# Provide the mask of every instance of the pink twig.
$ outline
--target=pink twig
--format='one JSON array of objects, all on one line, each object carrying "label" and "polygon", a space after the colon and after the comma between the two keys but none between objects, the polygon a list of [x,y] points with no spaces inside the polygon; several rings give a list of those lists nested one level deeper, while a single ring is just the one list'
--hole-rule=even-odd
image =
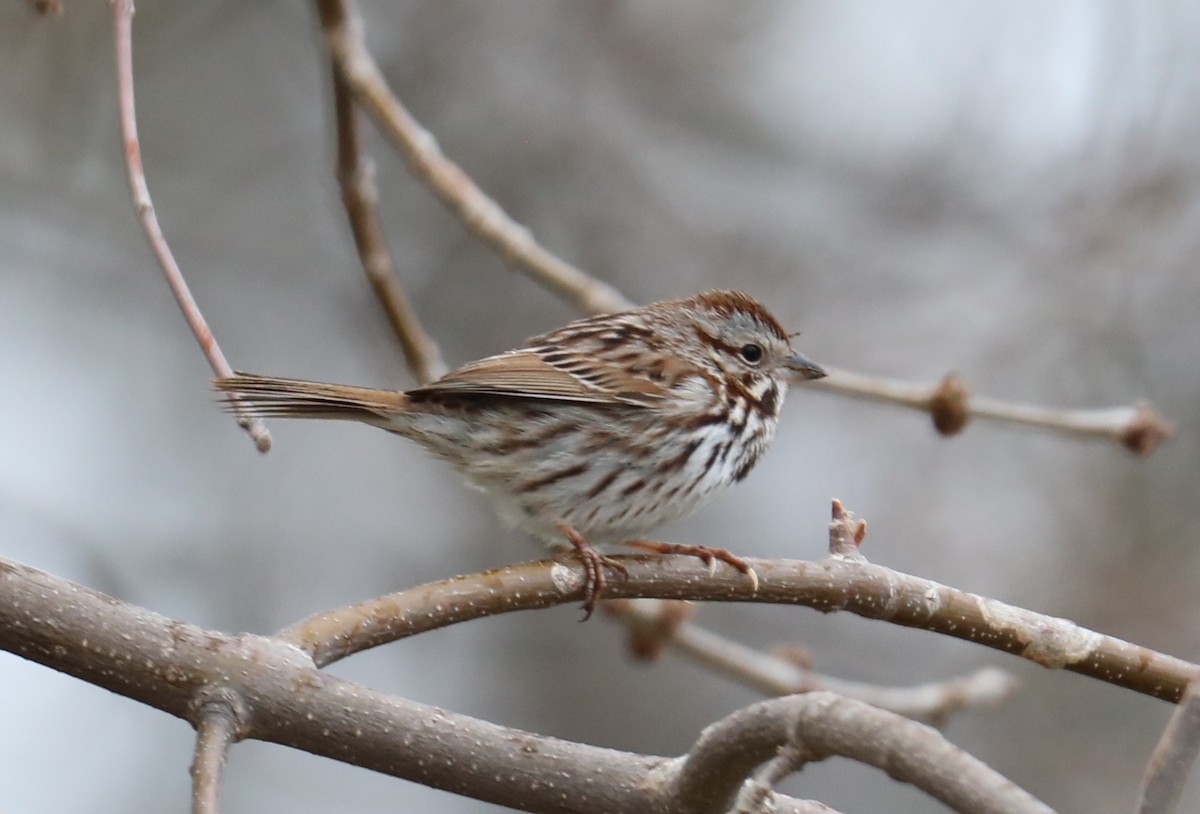
[{"label": "pink twig", "polygon": [[[136,126],[132,62],[132,45],[131,24],[134,11],[132,0],[109,0],[113,15],[120,126],[129,185],[136,213],[159,264],[183,314],[216,375],[223,377],[232,375],[233,371],[221,351],[198,307],[170,250],[156,217],[145,178]],[[272,438],[261,420],[238,412],[238,423],[250,434],[260,452],[269,451]]]}]

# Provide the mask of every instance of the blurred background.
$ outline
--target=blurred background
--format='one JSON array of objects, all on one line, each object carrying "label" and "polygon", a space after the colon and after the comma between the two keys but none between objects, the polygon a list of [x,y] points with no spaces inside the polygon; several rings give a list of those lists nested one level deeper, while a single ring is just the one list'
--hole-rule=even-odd
[{"label": "blurred background", "polygon": [[[660,536],[763,556],[821,558],[831,496],[871,522],[865,553],[879,563],[1056,616],[1192,660],[1200,659],[1200,448],[1200,271],[1200,6],[1181,2],[605,2],[364,2],[369,39],[393,86],[454,159],[551,249],[642,302],[737,285],[767,302],[814,360],[855,370],[930,383],[955,369],[981,394],[1052,406],[1102,407],[1148,398],[1180,427],[1175,441],[1144,461],[1112,445],[987,425],[941,440],[920,414],[804,390],[792,394],[774,448],[741,488]],[[0,553],[177,618],[228,631],[270,632],[311,613],[440,578],[542,555],[528,539],[498,529],[488,505],[414,445],[359,425],[274,423],[275,449],[264,458],[215,404],[206,367],[135,224],[120,162],[108,4],[67,2],[63,19],[40,19],[18,2],[0,7]],[[405,388],[412,381],[354,255],[335,181],[327,64],[309,3],[201,1],[140,6],[134,29],[139,125],[153,201],[179,261],[234,367],[273,374]],[[523,729],[639,752],[677,755],[709,723],[757,696],[669,656],[650,666],[629,661],[618,628],[569,607],[470,623],[349,659],[332,672],[402,695]],[[827,673],[893,686],[934,680],[993,664],[1015,672],[1024,686],[1003,708],[954,717],[947,736],[1062,811],[1133,811],[1145,762],[1170,712],[1168,704],[932,634],[798,608],[708,606],[698,621],[755,646],[802,641]],[[193,736],[186,723],[6,654],[0,654],[0,811],[183,811]],[[373,137],[386,227],[404,282],[452,365],[498,351],[576,315],[485,251]],[[226,811],[486,812],[499,809],[270,745],[235,746],[224,790]],[[808,768],[784,789],[847,811],[927,812],[939,805],[871,770],[837,761]],[[1183,808],[1200,806],[1196,781]]]}]

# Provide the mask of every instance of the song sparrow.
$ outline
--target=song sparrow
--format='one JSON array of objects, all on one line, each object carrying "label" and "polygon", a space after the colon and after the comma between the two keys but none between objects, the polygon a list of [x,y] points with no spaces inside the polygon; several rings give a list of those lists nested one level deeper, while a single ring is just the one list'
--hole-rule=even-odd
[{"label": "song sparrow", "polygon": [[[604,586],[604,566],[624,571],[618,562],[598,554],[589,543],[620,543],[695,510],[717,492],[744,478],[772,440],[790,380],[822,378],[824,370],[792,349],[787,335],[766,308],[744,293],[719,291],[579,320],[528,341],[525,347],[469,363],[432,383],[404,392],[242,374],[215,380],[215,386],[252,413],[264,417],[358,420],[410,438],[455,467],[469,483],[490,495],[505,521],[553,544],[571,543],[586,566],[585,610],[589,615]],[[725,550],[636,541],[641,547],[725,560],[756,578],[746,563]]]}]

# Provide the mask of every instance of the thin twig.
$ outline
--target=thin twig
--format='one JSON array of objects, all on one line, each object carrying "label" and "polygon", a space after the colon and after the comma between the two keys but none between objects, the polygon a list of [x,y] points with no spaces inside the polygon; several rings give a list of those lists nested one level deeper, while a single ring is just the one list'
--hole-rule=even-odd
[{"label": "thin twig", "polygon": [[240,696],[227,688],[219,688],[200,692],[198,696],[200,700],[192,705],[196,708],[195,718],[197,735],[193,762],[191,767],[192,783],[192,814],[219,814],[220,788],[222,773],[228,752],[244,727],[243,721],[245,714]]},{"label": "thin twig", "polygon": [[1148,456],[1173,434],[1174,426],[1146,403],[1105,409],[1065,410],[1010,403],[995,399],[971,395],[963,379],[953,373],[936,385],[930,386],[866,375],[845,370],[827,368],[829,376],[806,386],[861,398],[905,406],[929,413],[938,431],[950,436],[962,430],[970,419],[975,418],[1063,432],[1087,438],[1095,438],[1117,442],[1139,456]]},{"label": "thin twig", "polygon": [[337,174],[345,207],[363,269],[400,343],[409,369],[420,383],[425,384],[442,377],[447,370],[436,343],[425,331],[397,276],[393,257],[380,224],[376,208],[377,197],[372,160],[363,151],[359,129],[359,116],[351,93],[340,70],[332,69],[332,79],[337,127]]},{"label": "thin twig", "polygon": [[782,745],[795,749],[802,760],[792,762],[793,767],[834,756],[844,756],[885,770],[891,778],[913,785],[957,811],[975,814],[1052,814],[1051,809],[998,773],[954,745],[933,728],[858,701],[826,692],[768,700],[746,707],[706,728],[676,775],[676,793],[685,810],[699,814],[722,814],[729,809],[755,769],[775,756]]},{"label": "thin twig", "polygon": [[543,248],[524,225],[519,224],[479,188],[461,168],[444,155],[432,134],[421,126],[391,90],[365,44],[361,19],[354,0],[318,0],[319,12],[333,64],[353,90],[358,102],[373,115],[383,130],[396,144],[412,172],[463,222],[467,229],[497,251],[508,263],[587,313],[603,313],[622,310],[632,305],[616,289],[596,279]]},{"label": "thin twig", "polygon": [[1181,701],[1174,711],[1148,763],[1139,810],[1139,814],[1171,814],[1176,811],[1189,773],[1200,749],[1200,678],[1189,685]]},{"label": "thin twig", "polygon": [[[171,252],[157,219],[146,182],[136,124],[132,59],[132,17],[134,12],[132,0],[109,0],[113,16],[119,115],[128,181],[137,217],[175,298],[214,373],[220,377],[232,376],[232,371],[187,285],[182,273]],[[261,419],[238,413],[238,424],[249,433],[260,452],[267,452],[272,444],[270,435]]]},{"label": "thin twig", "polygon": [[911,687],[889,687],[850,681],[820,674],[791,660],[744,645],[679,617],[670,604],[658,599],[610,600],[601,607],[621,620],[637,635],[641,632],[697,663],[768,695],[780,695],[827,690],[868,703],[915,720],[939,724],[958,711],[999,705],[1015,691],[1018,682],[1008,672],[994,668],[984,668],[968,675]]},{"label": "thin twig", "polygon": [[[800,771],[811,758],[804,750],[795,744],[789,743],[778,748],[775,757],[763,764],[750,781],[743,786],[732,814],[770,814],[773,810],[774,788],[787,777]],[[835,810],[819,801],[803,800],[797,802],[805,808],[805,814],[840,814]]]}]

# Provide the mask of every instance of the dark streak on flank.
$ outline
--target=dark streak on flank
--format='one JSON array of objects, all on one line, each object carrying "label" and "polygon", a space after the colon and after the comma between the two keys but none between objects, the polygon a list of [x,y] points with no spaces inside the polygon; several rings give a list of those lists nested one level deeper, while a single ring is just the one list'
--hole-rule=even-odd
[{"label": "dark streak on flank", "polygon": [[585,496],[589,499],[594,499],[608,488],[618,478],[621,473],[621,469],[614,469],[599,479],[589,490]]},{"label": "dark streak on flank", "polygon": [[562,436],[573,432],[574,428],[566,422],[560,422],[548,426],[540,432],[534,432],[521,437],[510,439],[496,443],[490,449],[493,453],[501,455],[508,455],[519,451],[539,448]]},{"label": "dark streak on flank", "polygon": [[589,439],[583,447],[582,451],[589,454],[593,454],[605,449],[615,443],[616,439],[614,435],[607,433],[596,433],[593,437]]},{"label": "dark streak on flank", "polygon": [[682,468],[701,445],[702,439],[695,439],[689,443],[677,454],[659,464],[655,469],[655,473],[669,473]]},{"label": "dark streak on flank", "polygon": [[588,471],[591,465],[585,461],[570,467],[553,472],[543,477],[518,484],[514,490],[517,494],[521,494],[540,489],[553,484],[560,480],[578,476]]},{"label": "dark streak on flank", "polygon": [[639,478],[624,488],[620,493],[620,497],[627,497],[645,488],[647,484],[644,479]]}]

